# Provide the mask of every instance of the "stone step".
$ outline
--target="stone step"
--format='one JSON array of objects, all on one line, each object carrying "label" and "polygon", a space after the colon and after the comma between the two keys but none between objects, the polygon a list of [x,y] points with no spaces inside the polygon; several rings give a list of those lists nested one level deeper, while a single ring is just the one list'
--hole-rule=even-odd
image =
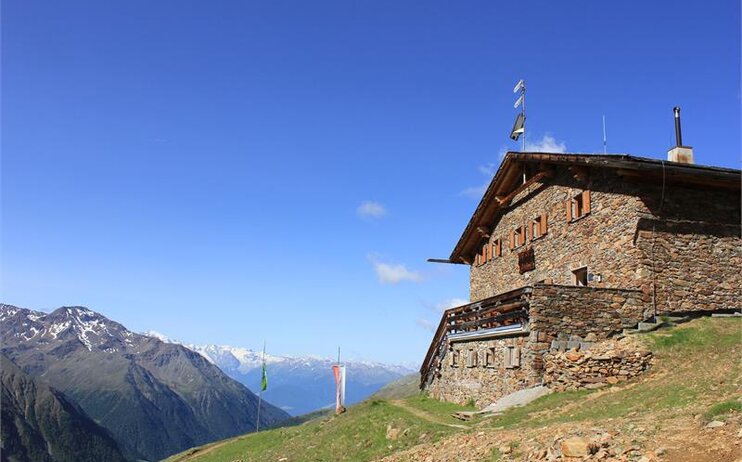
[{"label": "stone step", "polygon": [[678,324],[690,321],[692,318],[689,316],[667,316],[661,318],[664,319],[673,324]]},{"label": "stone step", "polygon": [[742,313],[740,312],[736,312],[732,313],[714,313],[710,316],[715,317],[738,317],[742,316]]},{"label": "stone step", "polygon": [[664,324],[660,322],[658,323],[650,322],[646,321],[648,322],[642,322],[638,323],[637,330],[643,332],[649,332],[657,329],[663,325]]}]

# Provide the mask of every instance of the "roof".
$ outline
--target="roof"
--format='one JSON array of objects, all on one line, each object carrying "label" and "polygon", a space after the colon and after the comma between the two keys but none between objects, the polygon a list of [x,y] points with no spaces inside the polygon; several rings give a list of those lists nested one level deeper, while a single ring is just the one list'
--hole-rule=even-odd
[{"label": "roof", "polygon": [[[552,153],[528,152],[508,152],[484,194],[448,260],[451,263],[462,263],[462,259],[472,254],[480,239],[480,235],[477,231],[477,227],[486,227],[493,222],[495,215],[507,206],[515,194],[525,186],[521,179],[522,167],[529,164],[534,164],[539,166],[554,165],[581,166],[593,168],[607,168],[620,169],[629,176],[640,176],[644,179],[663,178],[669,183],[679,183],[710,188],[739,189],[742,179],[742,171],[735,169],[681,163],[621,154]],[[549,175],[548,169],[539,169],[543,171],[528,180],[528,185]]]}]

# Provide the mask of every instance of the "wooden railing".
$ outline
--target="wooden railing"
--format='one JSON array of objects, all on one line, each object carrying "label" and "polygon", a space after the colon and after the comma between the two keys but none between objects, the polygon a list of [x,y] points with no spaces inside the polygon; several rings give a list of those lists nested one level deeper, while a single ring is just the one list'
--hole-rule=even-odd
[{"label": "wooden railing", "polygon": [[446,339],[449,333],[456,333],[469,332],[508,325],[527,318],[530,294],[532,289],[529,285],[479,301],[447,310],[443,314],[420,370],[421,377],[420,388],[424,388],[432,380],[432,376],[444,355],[446,346]]}]

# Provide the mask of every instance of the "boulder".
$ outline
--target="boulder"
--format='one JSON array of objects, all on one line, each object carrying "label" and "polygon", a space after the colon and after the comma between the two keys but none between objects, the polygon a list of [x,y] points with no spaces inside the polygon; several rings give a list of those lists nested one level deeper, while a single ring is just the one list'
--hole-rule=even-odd
[{"label": "boulder", "polygon": [[589,441],[587,439],[580,437],[571,437],[561,441],[560,448],[564,456],[569,457],[583,457],[591,454],[590,445]]}]

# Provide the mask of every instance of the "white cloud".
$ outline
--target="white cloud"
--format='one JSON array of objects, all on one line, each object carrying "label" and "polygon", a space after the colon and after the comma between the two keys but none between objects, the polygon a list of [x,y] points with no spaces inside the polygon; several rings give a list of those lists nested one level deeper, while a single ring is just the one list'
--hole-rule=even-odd
[{"label": "white cloud", "polygon": [[535,142],[526,141],[526,152],[537,152],[560,153],[566,152],[566,145],[563,141],[557,142],[555,138],[547,132],[541,139]]},{"label": "white cloud", "polygon": [[381,218],[387,214],[386,208],[381,204],[377,202],[373,201],[365,201],[360,204],[356,210],[357,214],[362,218],[369,219],[377,219]]},{"label": "white cloud", "polygon": [[427,319],[423,318],[419,318],[416,320],[416,324],[421,327],[429,331],[434,332],[436,327],[434,323],[431,321]]},{"label": "white cloud", "polygon": [[[538,152],[561,153],[565,153],[567,148],[565,142],[556,140],[550,133],[545,133],[541,139],[534,142],[527,139],[525,148],[526,152]],[[487,177],[487,181],[479,186],[473,186],[460,191],[459,195],[475,199],[481,199],[495,174],[497,172],[498,166],[493,163],[477,167],[479,171]],[[499,158],[502,160],[508,152],[512,150],[505,146],[502,146],[499,151]]]},{"label": "white cloud", "polygon": [[421,282],[423,279],[421,274],[417,272],[409,270],[402,264],[391,264],[378,261],[378,259],[372,256],[369,259],[373,266],[380,283],[385,284],[397,284],[404,281]]},{"label": "white cloud", "polygon": [[488,182],[478,186],[470,187],[463,190],[459,193],[459,195],[467,197],[474,199],[481,199],[485,192],[490,182]]},{"label": "white cloud", "polygon": [[464,305],[469,303],[469,301],[464,299],[458,298],[452,298],[439,302],[435,307],[437,311],[442,312],[448,309]]}]

